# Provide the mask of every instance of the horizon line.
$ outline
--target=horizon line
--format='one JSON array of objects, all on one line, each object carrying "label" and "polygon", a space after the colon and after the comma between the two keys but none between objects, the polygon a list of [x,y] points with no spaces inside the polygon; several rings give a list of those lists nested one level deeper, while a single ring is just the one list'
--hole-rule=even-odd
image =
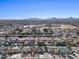
[{"label": "horizon line", "polygon": [[79,18],[79,17],[49,17],[45,18],[37,17],[30,17],[26,18],[0,18],[1,21],[1,19],[4,20],[11,20],[9,19],[13,20],[17,19],[15,20],[20,20],[31,19],[49,19],[54,18],[59,19],[63,19],[72,18],[76,18],[74,19],[78,18]]}]

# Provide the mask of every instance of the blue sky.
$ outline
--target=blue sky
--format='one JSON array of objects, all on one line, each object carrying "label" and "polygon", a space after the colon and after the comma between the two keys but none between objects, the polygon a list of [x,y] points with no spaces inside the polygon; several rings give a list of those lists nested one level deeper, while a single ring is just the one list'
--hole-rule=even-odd
[{"label": "blue sky", "polygon": [[79,0],[0,0],[0,19],[19,19],[32,18],[36,18],[34,17],[39,18],[47,18],[56,17],[60,18],[65,17],[63,18],[70,17],[79,17]]}]

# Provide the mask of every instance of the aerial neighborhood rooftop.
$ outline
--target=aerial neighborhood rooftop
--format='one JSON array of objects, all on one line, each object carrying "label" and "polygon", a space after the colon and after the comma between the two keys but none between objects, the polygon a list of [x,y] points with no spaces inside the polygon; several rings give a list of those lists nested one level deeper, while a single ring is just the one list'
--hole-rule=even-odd
[{"label": "aerial neighborhood rooftop", "polygon": [[17,25],[5,25],[1,24],[0,27],[0,52],[1,58],[11,59],[15,58],[16,59],[22,59],[26,58],[27,59],[32,58],[30,59],[34,58],[38,58],[42,59],[40,58],[55,59],[62,59],[69,58],[78,59],[79,57],[79,30],[78,32],[79,27],[77,26],[72,25],[68,24],[37,24],[39,25],[35,24],[26,25],[24,24],[25,25],[18,24],[20,25],[15,24]]}]

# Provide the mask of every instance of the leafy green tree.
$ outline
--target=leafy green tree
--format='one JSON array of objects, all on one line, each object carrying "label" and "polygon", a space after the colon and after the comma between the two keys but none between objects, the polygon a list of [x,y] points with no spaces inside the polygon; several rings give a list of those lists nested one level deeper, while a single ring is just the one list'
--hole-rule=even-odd
[{"label": "leafy green tree", "polygon": [[46,33],[49,31],[47,30],[49,29],[45,28],[42,30]]}]

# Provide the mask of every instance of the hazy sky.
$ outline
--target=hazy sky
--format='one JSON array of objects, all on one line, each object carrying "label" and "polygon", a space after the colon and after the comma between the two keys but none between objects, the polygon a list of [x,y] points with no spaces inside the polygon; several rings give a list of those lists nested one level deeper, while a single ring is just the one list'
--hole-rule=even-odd
[{"label": "hazy sky", "polygon": [[79,17],[79,0],[0,0],[0,19],[5,19],[3,18],[8,19],[15,19],[20,18],[18,19],[31,18],[35,18],[33,17],[42,18],[59,17]]}]

